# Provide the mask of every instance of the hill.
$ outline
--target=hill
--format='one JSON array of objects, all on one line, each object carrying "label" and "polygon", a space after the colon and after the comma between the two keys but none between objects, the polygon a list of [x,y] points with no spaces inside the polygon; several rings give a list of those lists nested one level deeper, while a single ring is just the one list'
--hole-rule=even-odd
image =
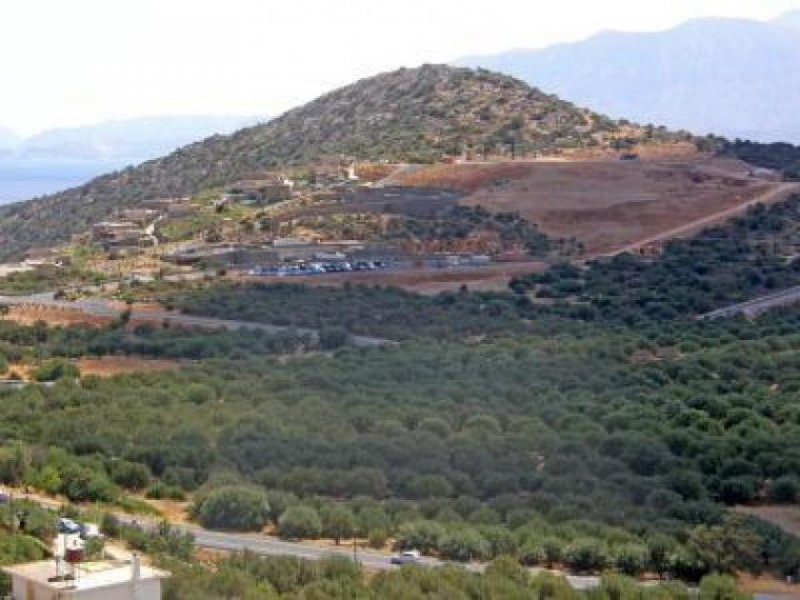
[{"label": "hill", "polygon": [[29,247],[59,243],[120,208],[132,206],[152,197],[185,195],[233,181],[265,169],[349,158],[409,162],[430,162],[451,155],[551,154],[583,148],[610,149],[640,143],[670,142],[686,137],[663,130],[620,123],[563,101],[509,76],[468,69],[428,65],[415,69],[403,69],[369,78],[325,95],[266,124],[247,128],[227,136],[218,136],[187,146],[163,158],[95,179],[83,186],[28,203],[17,204],[0,209],[0,259],[12,258]]},{"label": "hill", "polygon": [[800,59],[800,34],[797,30],[800,19],[797,14],[790,13],[772,22],[728,19],[707,19],[691,21],[668,31],[649,33],[604,32],[577,43],[558,45],[539,50],[515,50],[492,56],[468,58],[461,62],[510,74],[611,115],[687,129],[698,133],[711,132],[732,137],[750,138],[761,141],[800,141],[800,119],[793,107],[800,99],[800,80],[794,67]]}]

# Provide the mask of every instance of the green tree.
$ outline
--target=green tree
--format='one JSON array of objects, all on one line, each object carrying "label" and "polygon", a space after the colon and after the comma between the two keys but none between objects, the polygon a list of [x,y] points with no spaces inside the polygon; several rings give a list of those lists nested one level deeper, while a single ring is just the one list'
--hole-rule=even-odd
[{"label": "green tree", "polygon": [[269,514],[269,505],[265,495],[260,491],[254,488],[243,486],[222,486],[211,491],[198,499],[193,507],[193,514],[204,527],[240,531],[257,531],[264,527]]},{"label": "green tree", "polygon": [[312,507],[301,505],[296,505],[288,508],[280,517],[278,523],[279,531],[281,536],[288,539],[314,539],[319,538],[322,532],[322,521],[317,511]]},{"label": "green tree", "polygon": [[698,596],[699,600],[750,600],[750,596],[738,590],[737,583],[733,577],[722,575],[708,575],[702,579],[700,583]]},{"label": "green tree", "polygon": [[445,532],[444,528],[441,524],[431,521],[420,520],[402,524],[399,528],[395,537],[396,542],[396,547],[401,550],[417,550],[423,553],[429,553],[439,547],[440,540],[445,536]]},{"label": "green tree", "polygon": [[473,560],[485,559],[489,557],[491,549],[488,542],[476,531],[472,529],[465,528],[456,530],[444,535],[439,541],[438,548],[440,555],[445,559],[465,562]]},{"label": "green tree", "polygon": [[615,549],[614,554],[614,567],[622,573],[632,577],[640,575],[645,569],[647,565],[647,548],[639,544],[625,544]]},{"label": "green tree", "polygon": [[671,555],[675,548],[676,543],[673,539],[662,534],[655,534],[647,538],[646,542],[647,560],[647,568],[657,573],[662,579],[670,568],[671,560]]},{"label": "green tree", "polygon": [[711,570],[720,573],[732,573],[739,569],[749,568],[758,563],[763,542],[762,538],[751,530],[741,516],[733,515],[725,518],[721,525],[701,525],[694,528],[689,535],[688,546]]},{"label": "green tree", "polygon": [[352,536],[356,528],[356,520],[352,511],[346,506],[340,504],[336,504],[331,507],[327,507],[322,512],[322,518],[323,534],[334,539],[336,544],[339,545],[342,538],[347,538]]}]

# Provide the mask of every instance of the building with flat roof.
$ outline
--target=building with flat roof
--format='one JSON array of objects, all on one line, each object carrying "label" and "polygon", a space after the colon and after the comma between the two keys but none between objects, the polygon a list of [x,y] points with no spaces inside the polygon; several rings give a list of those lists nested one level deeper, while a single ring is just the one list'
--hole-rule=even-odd
[{"label": "building with flat roof", "polygon": [[141,565],[138,555],[134,555],[131,561],[104,561],[80,563],[72,565],[62,561],[40,561],[12,566],[2,567],[2,571],[11,577],[12,584],[11,599],[16,600],[160,600],[162,596],[161,580],[171,576],[168,572]]}]

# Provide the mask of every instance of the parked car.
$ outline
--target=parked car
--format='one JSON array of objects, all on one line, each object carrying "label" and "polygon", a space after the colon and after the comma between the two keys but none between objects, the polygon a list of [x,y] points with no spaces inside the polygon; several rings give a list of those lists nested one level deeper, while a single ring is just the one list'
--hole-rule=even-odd
[{"label": "parked car", "polygon": [[78,523],[71,519],[67,518],[59,518],[57,524],[57,529],[58,533],[63,534],[77,534],[81,533],[81,527]]},{"label": "parked car", "polygon": [[80,526],[81,531],[80,534],[81,538],[85,540],[92,539],[101,539],[105,536],[101,532],[99,526],[93,523],[82,523]]},{"label": "parked car", "polygon": [[399,554],[394,556],[390,560],[391,565],[398,565],[413,564],[418,562],[420,558],[420,553],[414,549],[409,551],[404,551]]}]

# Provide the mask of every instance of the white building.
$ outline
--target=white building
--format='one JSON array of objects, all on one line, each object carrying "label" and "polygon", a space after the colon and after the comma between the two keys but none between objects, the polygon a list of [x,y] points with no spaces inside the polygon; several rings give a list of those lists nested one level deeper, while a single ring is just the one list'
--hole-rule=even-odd
[{"label": "white building", "polygon": [[169,577],[169,573],[141,565],[138,556],[134,555],[132,561],[105,561],[80,563],[73,566],[53,561],[42,561],[12,566],[3,567],[2,571],[12,578],[12,600],[161,600],[161,580]]}]

